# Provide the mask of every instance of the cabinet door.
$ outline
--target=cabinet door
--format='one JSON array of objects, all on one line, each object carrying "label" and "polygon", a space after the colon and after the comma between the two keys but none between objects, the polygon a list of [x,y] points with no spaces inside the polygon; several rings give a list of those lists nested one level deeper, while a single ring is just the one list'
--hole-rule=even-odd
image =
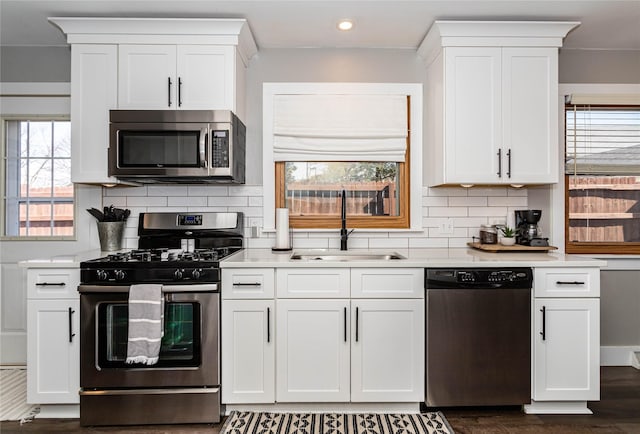
[{"label": "cabinet door", "polygon": [[231,46],[183,45],[177,47],[177,61],[178,91],[177,108],[182,109],[219,109],[234,110],[233,102],[234,98],[234,56],[235,48]]},{"label": "cabinet door", "polygon": [[27,402],[37,404],[79,404],[79,300],[42,300],[28,300],[27,369]]},{"label": "cabinet door", "polygon": [[503,183],[504,168],[500,166],[498,151],[501,147],[502,134],[501,117],[501,49],[493,47],[447,47],[445,51],[445,108],[444,113],[445,132],[445,178],[448,183]]},{"label": "cabinet door", "polygon": [[276,308],[277,350],[276,401],[281,402],[348,402],[350,393],[349,320],[349,300],[313,300],[291,299],[289,300],[277,300]]},{"label": "cabinet door", "polygon": [[176,98],[177,94],[176,63],[176,46],[152,45],[120,45],[119,49],[118,84],[118,104],[120,109],[172,109],[177,107]]},{"label": "cabinet door", "polygon": [[502,77],[503,137],[502,142],[506,180],[515,183],[550,183],[557,182],[558,116],[558,56],[556,48],[503,48],[502,53]]},{"label": "cabinet door", "polygon": [[222,404],[241,403],[275,403],[275,381],[274,308],[274,300],[223,300],[222,305],[222,358]]},{"label": "cabinet door", "polygon": [[544,299],[535,299],[534,320],[534,380],[533,401],[582,401],[599,399],[599,353],[600,349],[599,328],[600,314],[599,299]]},{"label": "cabinet door", "polygon": [[117,66],[118,62],[118,50],[116,45],[96,45],[72,44],[71,65],[71,74],[73,78],[71,84],[71,134],[72,182],[77,183],[101,183],[114,184],[118,183],[117,179],[108,176],[109,118],[109,110],[118,108]]},{"label": "cabinet door", "polygon": [[408,300],[352,300],[352,333],[351,398],[353,402],[415,402],[424,400],[424,300],[420,299]]}]

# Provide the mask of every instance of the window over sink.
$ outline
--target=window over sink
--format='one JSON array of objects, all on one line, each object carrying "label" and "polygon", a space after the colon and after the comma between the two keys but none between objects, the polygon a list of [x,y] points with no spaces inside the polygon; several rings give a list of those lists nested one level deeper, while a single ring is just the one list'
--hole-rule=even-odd
[{"label": "window over sink", "polygon": [[265,228],[274,228],[274,208],[288,208],[291,227],[303,229],[339,228],[343,189],[345,190],[348,227],[353,228],[382,229],[412,229],[421,227],[422,162],[421,153],[421,85],[342,83],[266,83],[264,87],[263,103],[264,161],[263,169],[265,202],[264,207]]}]

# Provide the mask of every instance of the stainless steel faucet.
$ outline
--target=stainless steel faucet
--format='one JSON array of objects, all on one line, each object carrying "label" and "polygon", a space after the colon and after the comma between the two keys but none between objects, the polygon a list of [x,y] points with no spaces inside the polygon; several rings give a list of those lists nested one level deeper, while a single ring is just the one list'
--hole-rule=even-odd
[{"label": "stainless steel faucet", "polygon": [[340,250],[344,251],[348,250],[347,247],[348,236],[353,232],[353,228],[351,231],[347,231],[346,224],[346,191],[343,189],[341,193],[341,219],[340,242]]}]

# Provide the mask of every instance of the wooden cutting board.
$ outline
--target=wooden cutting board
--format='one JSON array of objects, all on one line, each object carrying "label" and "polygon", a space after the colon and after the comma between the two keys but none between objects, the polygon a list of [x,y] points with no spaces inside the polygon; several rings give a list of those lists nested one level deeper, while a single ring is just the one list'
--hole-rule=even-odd
[{"label": "wooden cutting board", "polygon": [[484,251],[491,252],[547,252],[559,249],[554,246],[533,246],[518,245],[506,246],[499,244],[484,244],[477,242],[468,242],[467,245],[473,248]]}]

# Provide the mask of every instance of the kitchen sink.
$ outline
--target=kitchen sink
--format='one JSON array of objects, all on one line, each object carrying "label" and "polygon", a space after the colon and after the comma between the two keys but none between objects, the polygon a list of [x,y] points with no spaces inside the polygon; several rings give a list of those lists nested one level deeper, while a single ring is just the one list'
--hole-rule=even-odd
[{"label": "kitchen sink", "polygon": [[400,260],[407,258],[395,252],[352,252],[346,251],[324,252],[316,252],[310,251],[300,252],[294,251],[290,258],[291,260],[310,261],[339,261],[343,262],[352,261],[377,261]]}]

